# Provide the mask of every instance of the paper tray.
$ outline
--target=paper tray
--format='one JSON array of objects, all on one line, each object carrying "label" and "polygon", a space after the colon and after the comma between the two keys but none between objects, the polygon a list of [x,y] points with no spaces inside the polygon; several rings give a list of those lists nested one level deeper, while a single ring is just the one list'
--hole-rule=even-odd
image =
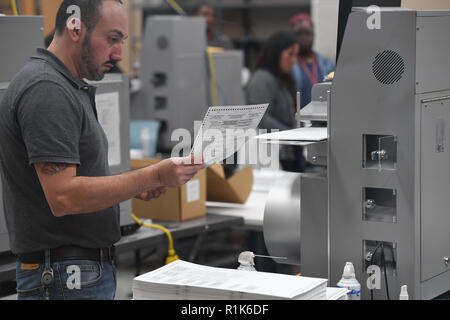
[{"label": "paper tray", "polygon": [[328,138],[328,131],[326,127],[307,127],[303,128],[298,128],[290,130],[268,133],[256,136],[255,139],[257,139],[261,142],[266,143],[289,144],[294,145],[307,145],[318,142],[322,141],[326,141]]}]

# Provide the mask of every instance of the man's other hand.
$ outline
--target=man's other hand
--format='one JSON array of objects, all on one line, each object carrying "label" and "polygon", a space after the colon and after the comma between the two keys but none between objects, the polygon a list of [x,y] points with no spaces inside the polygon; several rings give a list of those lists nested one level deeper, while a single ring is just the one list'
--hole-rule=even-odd
[{"label": "man's other hand", "polygon": [[147,191],[135,197],[137,199],[146,201],[150,201],[150,200],[159,198],[162,195],[166,193],[166,188],[164,187],[159,187],[156,189]]}]

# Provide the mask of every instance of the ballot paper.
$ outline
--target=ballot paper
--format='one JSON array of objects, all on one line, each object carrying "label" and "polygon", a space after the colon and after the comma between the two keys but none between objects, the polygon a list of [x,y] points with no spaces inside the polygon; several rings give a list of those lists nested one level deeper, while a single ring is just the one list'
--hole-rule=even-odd
[{"label": "ballot paper", "polygon": [[210,165],[217,163],[222,163],[222,161],[228,158],[241,149],[249,139],[257,135],[257,128],[265,113],[269,105],[267,104],[262,104],[258,105],[230,106],[222,106],[210,107],[206,114],[193,145],[191,152],[194,156],[202,156],[205,164]]},{"label": "ballot paper", "polygon": [[212,267],[190,263],[182,260],[178,260],[158,269],[134,278],[133,283],[133,300],[176,300],[180,299],[185,300],[269,300],[286,299],[309,300],[325,300],[327,296],[327,279],[315,278],[281,274]]},{"label": "ballot paper", "polygon": [[104,131],[108,142],[108,160],[109,166],[119,166],[121,162],[120,130],[118,130],[121,121],[120,116],[119,92],[111,92],[113,93],[97,94],[95,97],[96,107],[98,115],[98,120]]}]

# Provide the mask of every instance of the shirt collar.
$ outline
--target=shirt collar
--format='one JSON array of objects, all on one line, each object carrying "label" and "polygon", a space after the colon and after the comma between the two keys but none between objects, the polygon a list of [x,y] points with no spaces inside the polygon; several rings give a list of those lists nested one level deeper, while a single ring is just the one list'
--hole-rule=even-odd
[{"label": "shirt collar", "polygon": [[91,86],[81,79],[77,78],[73,74],[61,60],[55,55],[51,52],[47,50],[42,48],[37,48],[37,55],[31,58],[44,60],[48,63],[57,71],[65,77],[75,88],[87,90]]}]

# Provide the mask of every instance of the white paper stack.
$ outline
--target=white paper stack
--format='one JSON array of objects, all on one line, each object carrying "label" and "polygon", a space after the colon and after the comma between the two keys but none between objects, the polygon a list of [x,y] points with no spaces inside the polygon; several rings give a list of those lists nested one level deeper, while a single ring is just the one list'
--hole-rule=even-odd
[{"label": "white paper stack", "polygon": [[297,300],[327,300],[327,279],[314,278],[280,274],[210,267],[178,260],[170,264],[153,271],[137,277],[133,281],[133,300],[265,300],[290,299]]},{"label": "white paper stack", "polygon": [[331,288],[327,288],[327,300],[348,300],[347,297],[347,293],[350,291],[345,288],[341,288],[329,287]]}]

